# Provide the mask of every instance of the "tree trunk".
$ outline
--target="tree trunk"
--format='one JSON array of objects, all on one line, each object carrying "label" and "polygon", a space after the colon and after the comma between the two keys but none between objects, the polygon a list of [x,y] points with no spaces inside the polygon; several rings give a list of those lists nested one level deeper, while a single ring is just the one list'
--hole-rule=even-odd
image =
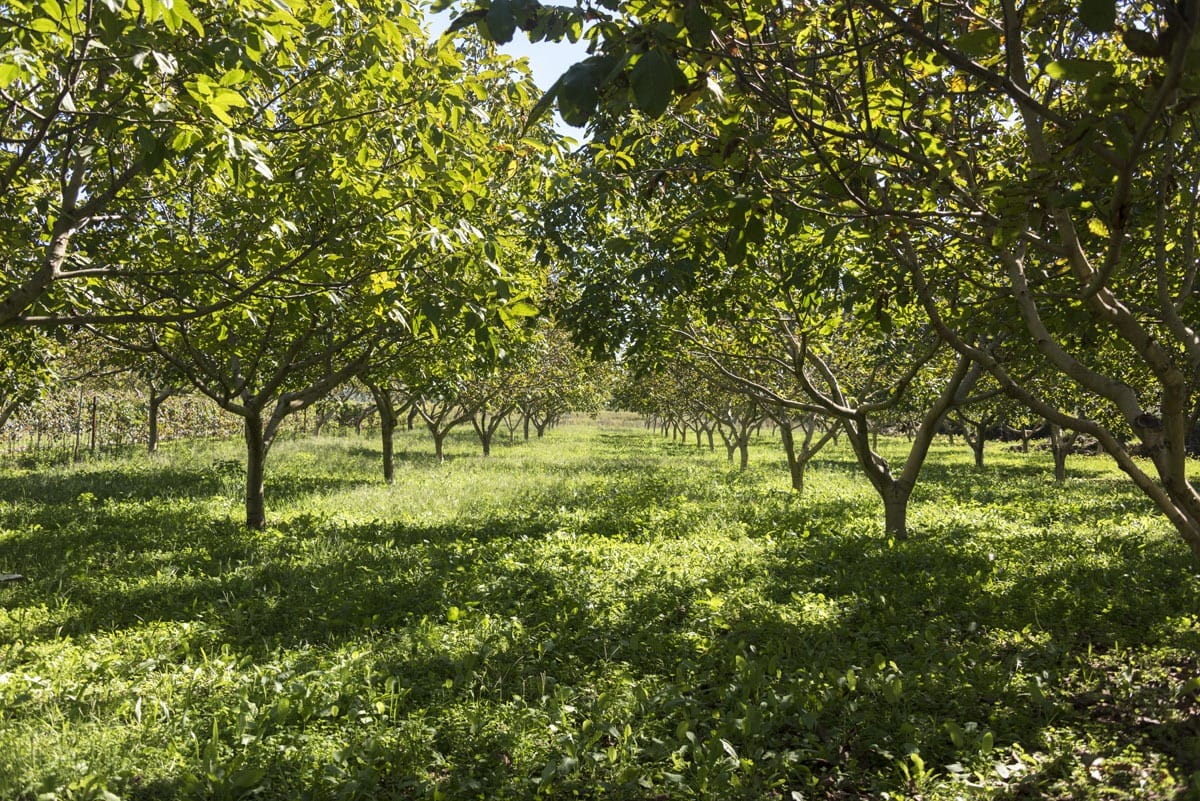
[{"label": "tree trunk", "polygon": [[740,455],[740,460],[739,471],[745,471],[748,466],[748,452],[749,432],[747,432],[738,438],[737,444]]},{"label": "tree trunk", "polygon": [[983,424],[974,425],[975,431],[974,438],[968,440],[973,452],[975,465],[976,469],[983,469],[984,465],[984,453],[986,442],[986,432]]},{"label": "tree trunk", "polygon": [[899,482],[893,482],[883,494],[885,510],[885,533],[898,540],[902,540],[908,537],[907,524],[907,511],[911,488],[906,488]]},{"label": "tree trunk", "polygon": [[246,527],[255,530],[263,530],[266,526],[264,491],[265,460],[267,451],[264,435],[261,413],[254,412],[247,415],[244,422],[244,433],[247,451],[245,507],[246,511]]},{"label": "tree trunk", "polygon": [[383,386],[366,382],[375,402],[376,409],[379,414],[383,473],[385,483],[394,484],[394,432],[399,424],[399,416],[392,400],[391,392]]},{"label": "tree trunk", "polygon": [[798,493],[802,493],[804,481],[804,463],[797,458],[794,433],[789,423],[785,421],[780,424],[779,428],[788,464],[792,488]]},{"label": "tree trunk", "polygon": [[1078,436],[1078,432],[1073,432],[1065,437],[1062,427],[1055,423],[1049,423],[1049,434],[1051,449],[1054,461],[1055,479],[1056,483],[1063,484],[1066,479],[1066,459],[1075,440]]},{"label": "tree trunk", "polygon": [[147,449],[148,453],[156,453],[159,442],[159,424],[161,405],[170,397],[170,392],[156,392],[151,388],[149,399]]},{"label": "tree trunk", "polygon": [[523,424],[523,430],[524,440],[527,441],[530,439],[530,419],[528,415],[524,415]]},{"label": "tree trunk", "polygon": [[385,421],[381,415],[381,443],[383,476],[386,484],[394,484],[395,459],[394,452],[394,431],[397,426],[398,420]]},{"label": "tree trunk", "polygon": [[713,430],[710,426],[706,431],[707,438],[710,451],[711,452],[715,453],[715,446],[714,441]]},{"label": "tree trunk", "polygon": [[93,395],[91,402],[90,423],[90,431],[89,452],[94,456],[96,452],[97,432],[97,417],[98,403],[97,396]]},{"label": "tree trunk", "polygon": [[536,431],[536,435],[538,439],[543,438],[546,429],[550,419],[548,419],[539,425],[535,420],[534,424]]}]

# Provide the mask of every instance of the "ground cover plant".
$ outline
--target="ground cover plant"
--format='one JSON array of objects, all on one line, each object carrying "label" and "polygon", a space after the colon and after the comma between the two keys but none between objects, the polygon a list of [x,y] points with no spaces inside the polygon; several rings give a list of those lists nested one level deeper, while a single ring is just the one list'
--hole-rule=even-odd
[{"label": "ground cover plant", "polygon": [[[938,442],[914,495],[908,541],[885,538],[880,511],[844,445],[821,451],[800,496],[792,493],[778,442],[763,436],[743,474],[717,455],[608,420],[564,425],[540,440],[500,446],[483,460],[470,431],[451,434],[443,466],[418,434],[398,431],[394,486],[378,478],[378,449],[370,439],[333,437],[280,442],[268,485],[273,525],[259,532],[240,526],[241,469],[236,445],[172,443],[159,455],[0,471],[0,572],[21,572],[27,580],[0,586],[0,798],[526,799],[1185,798],[1200,794],[1199,640],[1197,567],[1166,521],[1106,461],[1075,459],[1066,485],[1055,485],[1049,455],[993,450],[987,470],[975,470],[967,447]],[[900,439],[886,443],[889,458],[906,447]]]}]

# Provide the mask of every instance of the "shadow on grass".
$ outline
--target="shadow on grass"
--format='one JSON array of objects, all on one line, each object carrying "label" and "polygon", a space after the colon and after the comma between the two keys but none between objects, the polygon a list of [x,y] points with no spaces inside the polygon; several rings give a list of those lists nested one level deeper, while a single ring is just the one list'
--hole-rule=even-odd
[{"label": "shadow on grass", "polygon": [[[223,477],[182,472],[163,483],[161,471],[124,490],[95,489],[130,477],[117,471],[0,485],[0,490],[48,504],[90,492],[96,500],[67,506],[61,527],[3,541],[0,557],[65,567],[60,576],[33,579],[5,601],[49,605],[64,593],[77,611],[25,634],[45,639],[106,633],[154,622],[205,620],[216,641],[265,658],[281,649],[372,640],[393,645],[372,661],[376,674],[403,677],[412,708],[447,710],[469,702],[499,709],[516,697],[541,714],[570,705],[606,732],[609,721],[636,728],[641,759],[670,765],[671,754],[689,754],[677,771],[692,777],[703,758],[722,765],[730,750],[755,762],[757,774],[748,784],[723,786],[722,798],[766,798],[780,787],[831,799],[910,790],[897,767],[913,747],[935,768],[955,763],[992,764],[976,740],[956,745],[946,727],[992,732],[996,746],[1038,748],[1050,727],[1071,729],[1115,743],[1112,763],[1126,745],[1163,752],[1180,787],[1198,768],[1196,711],[1189,706],[1168,720],[1162,703],[1195,703],[1171,694],[1197,667],[1189,661],[1170,667],[1160,683],[1117,693],[1118,666],[1102,660],[1119,649],[1197,648],[1195,635],[1162,633],[1159,624],[1197,609],[1194,566],[1182,550],[1160,540],[1118,552],[1078,554],[1079,544],[1034,537],[1003,550],[979,531],[951,523],[890,547],[854,520],[866,502],[838,499],[824,503],[756,491],[747,478],[706,479],[699,488],[692,464],[661,463],[654,455],[614,455],[589,459],[572,481],[548,484],[535,499],[540,511],[500,510],[480,520],[425,526],[378,523],[335,526],[301,516],[264,535],[161,506],[103,508],[107,498],[203,497],[224,488]],[[669,547],[671,538],[654,539],[641,521],[676,498],[705,500],[710,489],[723,495],[727,519],[743,522],[760,548],[753,557],[680,566],[601,546],[627,545],[626,534],[640,531],[645,544]],[[435,728],[434,747],[445,759],[441,781],[447,797],[517,794],[508,784],[529,778],[508,765],[515,737],[498,728],[480,730],[448,717]],[[1048,796],[1079,778],[1070,754],[1027,771],[1006,790],[1012,798]],[[1021,467],[988,480],[992,489],[1019,504],[1033,499],[1015,478],[1033,475]],[[596,688],[615,675],[642,688],[623,708]],[[375,790],[403,795],[410,788],[400,767],[373,777]],[[292,498],[356,483],[316,478],[297,482]],[[922,477],[957,492],[973,483],[956,472],[934,470]],[[556,777],[561,795],[599,793],[584,777]],[[1093,684],[1079,685],[1079,668],[1099,653]],[[614,447],[628,448],[629,436],[601,434]],[[607,787],[630,798],[656,797],[648,792]],[[151,797],[172,788],[156,787],[129,797]]]}]

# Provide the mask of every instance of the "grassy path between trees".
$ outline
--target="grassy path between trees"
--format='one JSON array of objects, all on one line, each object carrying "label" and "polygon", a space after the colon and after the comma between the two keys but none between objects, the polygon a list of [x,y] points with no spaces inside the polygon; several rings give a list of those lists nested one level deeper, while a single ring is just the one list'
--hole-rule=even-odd
[{"label": "grassy path between trees", "polygon": [[1200,793],[1200,570],[1169,530],[1105,460],[1074,458],[1066,486],[1053,485],[1049,457],[990,448],[988,469],[975,472],[966,446],[937,445],[913,500],[913,539],[891,544],[881,536],[881,510],[844,451],[833,450],[814,465],[804,497],[791,496],[778,442],[764,436],[745,475],[730,470],[723,457],[647,435],[638,426],[587,422],[479,458],[466,432],[450,443],[450,462],[436,467],[426,438],[404,432],[395,487],[380,482],[374,441],[336,438],[279,443],[268,466],[269,530],[253,533],[240,529],[240,468],[233,444],[173,445],[164,454],[54,468],[0,470],[0,572],[23,573],[27,581],[0,586],[0,798],[553,799],[1184,798]]}]

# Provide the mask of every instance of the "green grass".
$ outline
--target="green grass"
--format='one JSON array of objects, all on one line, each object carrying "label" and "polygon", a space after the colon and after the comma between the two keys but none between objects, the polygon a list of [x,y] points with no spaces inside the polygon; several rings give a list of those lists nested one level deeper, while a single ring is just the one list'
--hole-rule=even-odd
[{"label": "green grass", "polygon": [[332,438],[278,443],[268,465],[268,504],[273,526],[263,533],[241,530],[239,452],[227,444],[175,445],[159,456],[0,472],[0,572],[23,572],[28,580],[0,587],[0,798],[583,799],[1156,799],[1197,797],[1200,786],[1200,570],[1170,530],[1104,460],[1074,458],[1066,486],[1053,485],[1048,456],[990,448],[988,469],[975,472],[965,446],[936,445],[911,508],[912,539],[890,543],[881,533],[881,508],[844,450],[821,454],[803,497],[791,495],[778,444],[763,437],[745,475],[731,470],[723,457],[644,434],[637,426],[587,422],[479,458],[467,432],[452,440],[446,465],[434,465],[425,438],[404,433],[395,486],[381,484],[373,440]]}]

